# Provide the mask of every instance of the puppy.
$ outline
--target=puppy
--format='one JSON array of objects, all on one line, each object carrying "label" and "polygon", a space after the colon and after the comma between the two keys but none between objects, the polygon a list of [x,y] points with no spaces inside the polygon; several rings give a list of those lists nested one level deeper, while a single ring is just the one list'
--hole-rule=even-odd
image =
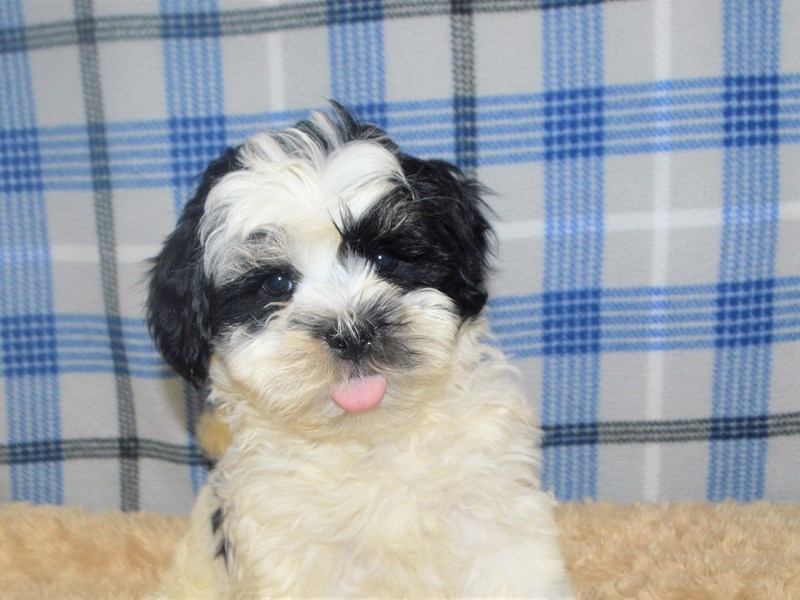
[{"label": "puppy", "polygon": [[212,162],[154,264],[147,317],[156,344],[170,366],[195,386],[209,386],[213,408],[230,430],[231,440],[198,497],[187,532],[164,579],[159,598],[356,597],[573,597],[560,547],[553,500],[539,486],[539,434],[513,369],[489,341],[484,309],[490,227],[484,215],[480,186],[448,163],[405,155],[379,128],[358,123],[343,107],[334,104],[333,117],[319,112],[283,131],[258,134]]}]

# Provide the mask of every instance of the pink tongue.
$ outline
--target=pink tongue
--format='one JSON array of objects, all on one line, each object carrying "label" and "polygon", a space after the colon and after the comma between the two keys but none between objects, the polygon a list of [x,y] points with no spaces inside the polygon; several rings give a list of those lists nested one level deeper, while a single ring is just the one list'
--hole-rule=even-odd
[{"label": "pink tongue", "polygon": [[333,400],[342,408],[351,412],[360,412],[368,410],[379,404],[385,394],[388,384],[387,379],[379,374],[362,379],[356,379],[334,386],[332,393]]}]

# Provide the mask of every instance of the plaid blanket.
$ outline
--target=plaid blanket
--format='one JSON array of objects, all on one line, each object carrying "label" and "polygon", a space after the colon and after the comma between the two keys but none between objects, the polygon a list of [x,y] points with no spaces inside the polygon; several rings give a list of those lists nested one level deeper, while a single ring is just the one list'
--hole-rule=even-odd
[{"label": "plaid blanket", "polygon": [[685,498],[800,501],[800,5],[790,0],[621,1],[511,0],[372,0],[283,2],[229,1],[0,0],[0,419],[0,499],[185,513],[208,471],[190,433],[201,402],[157,357],[143,323],[146,259],[156,253],[209,158],[262,128],[282,126],[335,98],[389,131],[407,152],[450,159],[491,187],[500,244],[489,315],[499,342],[520,368],[545,430],[543,480],[561,499],[593,498],[623,501]]}]

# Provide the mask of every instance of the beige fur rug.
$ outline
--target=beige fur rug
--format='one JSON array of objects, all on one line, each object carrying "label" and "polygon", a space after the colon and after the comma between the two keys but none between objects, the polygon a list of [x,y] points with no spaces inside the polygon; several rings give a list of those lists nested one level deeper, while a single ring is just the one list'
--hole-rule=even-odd
[{"label": "beige fur rug", "polygon": [[[588,503],[563,505],[558,515],[564,531],[564,546],[579,598],[583,600],[634,598],[653,600],[779,600],[800,599],[800,505],[751,504],[682,504],[621,506],[612,504]],[[0,506],[0,599],[139,598],[154,587],[160,570],[168,560],[171,550],[185,523],[185,519],[148,514],[127,514],[112,512],[95,515],[76,509],[9,504]]]}]

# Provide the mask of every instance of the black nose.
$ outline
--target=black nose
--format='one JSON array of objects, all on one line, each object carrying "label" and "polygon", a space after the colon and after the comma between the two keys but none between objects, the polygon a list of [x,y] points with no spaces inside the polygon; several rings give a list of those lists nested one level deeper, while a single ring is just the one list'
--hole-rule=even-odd
[{"label": "black nose", "polygon": [[327,331],[324,337],[328,345],[342,358],[346,360],[355,361],[361,358],[369,352],[373,344],[375,336],[375,327],[367,321],[358,321],[353,323],[341,324],[336,324]]}]

